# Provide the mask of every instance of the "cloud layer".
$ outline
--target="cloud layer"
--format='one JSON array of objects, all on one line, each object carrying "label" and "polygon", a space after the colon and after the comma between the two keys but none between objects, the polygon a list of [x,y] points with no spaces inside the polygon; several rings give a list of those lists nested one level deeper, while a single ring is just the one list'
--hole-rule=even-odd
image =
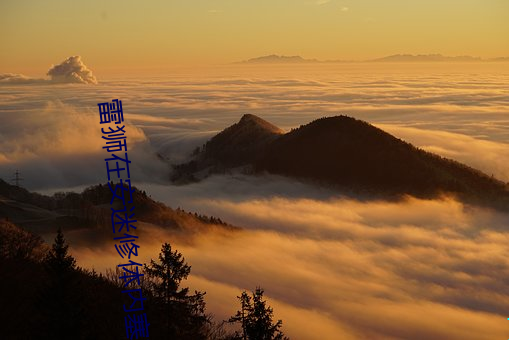
[{"label": "cloud layer", "polygon": [[31,78],[21,74],[7,73],[3,73],[5,74],[0,74],[0,84],[5,83],[23,84],[34,83],[43,83],[47,81],[43,79],[37,79]]},{"label": "cloud layer", "polygon": [[[213,214],[248,229],[233,233],[206,232],[186,236],[174,234],[144,225],[142,252],[146,260],[157,257],[161,242],[171,241],[192,266],[191,288],[207,291],[208,308],[220,321],[234,314],[236,307],[235,297],[242,290],[263,286],[278,317],[284,319],[284,331],[293,338],[306,339],[364,339],[492,339],[507,336],[506,312],[509,301],[509,290],[506,277],[509,273],[509,263],[507,251],[509,215],[464,205],[452,199],[424,200],[409,198],[403,202],[363,202],[339,198],[298,198],[285,180],[269,179],[275,188],[280,188],[281,195],[268,198],[263,187],[257,193],[258,183],[231,183],[230,193],[215,191],[219,198],[211,198],[218,183],[224,186],[228,178],[212,178],[189,190],[178,187],[162,187],[159,194],[205,213]],[[84,264],[100,270],[115,263],[115,254],[106,248],[90,250],[78,247],[72,250]]]},{"label": "cloud layer", "polygon": [[[173,206],[216,216],[247,229],[235,234],[205,233],[188,238],[147,226],[141,251],[145,256],[155,258],[163,241],[172,241],[193,267],[191,282],[193,288],[207,290],[208,308],[220,319],[235,314],[235,297],[243,289],[265,288],[278,317],[284,320],[285,332],[294,338],[314,340],[319,333],[321,339],[484,339],[507,338],[507,307],[509,303],[507,234],[508,215],[467,206],[448,198],[433,201],[409,198],[403,202],[360,202],[339,197],[330,191],[274,176],[251,178],[243,176],[213,177],[202,183],[178,187],[165,183],[169,170],[154,154],[159,153],[173,162],[181,161],[189,151],[223,128],[237,121],[243,113],[257,114],[288,130],[324,115],[347,114],[373,123],[421,147],[464,162],[505,180],[509,179],[508,129],[509,73],[483,65],[483,70],[426,65],[424,70],[411,65],[383,66],[347,64],[331,66],[290,67],[282,66],[266,69],[233,67],[175,73],[165,78],[113,79],[88,88],[52,82],[53,86],[24,86],[22,76],[8,75],[0,88],[0,175],[7,180],[17,167],[21,170],[28,188],[46,189],[93,184],[104,181],[105,176],[97,104],[117,98],[122,100],[135,173],[134,182],[155,197]],[[105,247],[73,247],[80,264],[99,269],[113,266],[117,260],[111,246]],[[55,68],[55,78],[73,81],[87,78],[87,72],[72,75],[74,62]]]},{"label": "cloud layer", "polygon": [[[57,101],[46,101],[43,107],[16,109],[2,114],[3,123],[0,127],[0,174],[7,181],[11,178],[15,169],[19,169],[24,179],[23,186],[34,189],[43,189],[47,187],[71,187],[95,184],[107,181],[104,160],[109,155],[103,148],[105,143],[99,122],[99,115],[90,108],[83,109]],[[129,156],[132,161],[130,168],[132,174],[139,180],[156,180],[165,177],[169,170],[167,166],[158,160],[142,130],[126,122],[127,147]]]}]

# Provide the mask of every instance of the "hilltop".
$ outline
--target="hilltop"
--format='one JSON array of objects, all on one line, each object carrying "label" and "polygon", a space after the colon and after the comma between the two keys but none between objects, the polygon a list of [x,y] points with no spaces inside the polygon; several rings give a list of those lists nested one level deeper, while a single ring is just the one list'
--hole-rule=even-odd
[{"label": "hilltop", "polygon": [[[505,210],[509,199],[509,191],[506,184],[471,167],[420,149],[385,132],[366,122],[346,116],[325,117],[284,133],[272,124],[252,115],[246,115],[237,123],[227,128],[207,142],[195,155],[191,162],[176,166],[173,175],[174,180],[181,183],[200,179],[214,173],[222,173],[239,170],[249,174],[276,174],[336,188],[340,191],[378,198],[392,198],[407,195],[418,197],[429,198],[452,194],[467,202],[492,206]],[[245,121],[256,122],[249,124]]]}]

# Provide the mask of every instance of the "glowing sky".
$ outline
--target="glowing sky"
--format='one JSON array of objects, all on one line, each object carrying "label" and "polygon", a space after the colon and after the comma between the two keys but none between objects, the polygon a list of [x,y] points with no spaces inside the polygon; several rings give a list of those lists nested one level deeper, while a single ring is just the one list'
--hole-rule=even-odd
[{"label": "glowing sky", "polygon": [[4,0],[0,4],[0,72],[15,72],[40,75],[51,65],[71,55],[81,55],[94,70],[101,73],[113,70],[141,71],[148,68],[170,68],[177,65],[227,63],[267,54],[301,55],[307,58],[330,59],[369,59],[397,53],[440,53],[446,55],[471,55],[489,58],[509,55],[509,2],[505,0],[273,0],[196,0],[113,1]]}]

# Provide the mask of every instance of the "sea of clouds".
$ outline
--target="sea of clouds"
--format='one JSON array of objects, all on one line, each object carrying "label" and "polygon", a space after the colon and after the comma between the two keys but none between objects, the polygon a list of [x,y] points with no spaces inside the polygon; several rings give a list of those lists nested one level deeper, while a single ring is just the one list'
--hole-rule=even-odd
[{"label": "sea of clouds", "polygon": [[[469,164],[504,181],[509,181],[509,88],[509,70],[506,64],[443,66],[346,64],[321,66],[221,66],[205,70],[181,70],[159,77],[121,77],[78,83],[67,66],[57,67],[55,80],[33,81],[0,80],[0,177],[8,180],[16,169],[21,170],[26,188],[47,192],[102,183],[106,178],[97,103],[119,98],[123,103],[134,183],[169,205],[216,216],[245,229],[236,233],[210,231],[185,237],[147,225],[140,251],[146,260],[156,257],[162,242],[170,240],[192,265],[191,287],[207,291],[208,310],[220,320],[234,314],[237,307],[235,297],[242,290],[263,286],[277,317],[284,320],[284,332],[296,339],[491,339],[508,337],[509,284],[508,214],[464,205],[451,198],[420,200],[410,197],[401,202],[361,201],[346,198],[326,188],[320,188],[275,176],[214,176],[202,182],[178,187],[168,183],[171,163],[183,162],[191,151],[225,127],[238,121],[244,113],[256,114],[287,130],[319,117],[346,114],[367,121],[422,148]],[[80,264],[101,270],[116,265],[118,257],[111,246],[83,245],[71,247]]]},{"label": "sea of clouds", "polygon": [[[103,79],[96,85],[73,81],[75,73],[84,79],[90,79],[91,72],[82,62],[80,57],[70,57],[64,62],[51,68],[49,72],[57,75],[55,80],[25,84],[0,81],[0,177],[7,177],[19,166],[30,172],[27,160],[31,154],[37,154],[43,149],[53,152],[38,161],[43,168],[40,178],[48,171],[46,178],[37,179],[27,175],[27,187],[42,189],[56,186],[65,187],[95,182],[100,178],[90,173],[84,175],[77,173],[73,161],[66,167],[64,154],[73,149],[73,160],[89,156],[100,158],[101,153],[97,103],[119,98],[123,103],[127,122],[133,126],[130,148],[136,143],[146,144],[174,164],[183,161],[194,147],[200,145],[217,132],[239,120],[243,113],[256,114],[287,130],[323,116],[346,114],[369,122],[420,147],[469,164],[505,181],[509,181],[508,165],[509,157],[508,112],[509,92],[507,88],[508,72],[499,72],[506,64],[488,64],[439,67],[408,65],[399,66],[375,65],[288,66],[257,68],[237,66],[222,66],[209,70],[180,71],[160,77]],[[164,173],[151,168],[148,178],[167,178]],[[62,161],[55,169],[50,169],[53,158]],[[79,61],[80,65],[74,69],[70,60]],[[156,160],[144,164],[157,164]],[[140,157],[148,154],[140,151]]]}]

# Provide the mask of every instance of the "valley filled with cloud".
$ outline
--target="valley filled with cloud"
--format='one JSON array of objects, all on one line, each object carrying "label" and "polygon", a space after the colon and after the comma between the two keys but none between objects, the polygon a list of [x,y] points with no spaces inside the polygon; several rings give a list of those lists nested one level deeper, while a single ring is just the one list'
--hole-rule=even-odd
[{"label": "valley filled with cloud", "polygon": [[[210,231],[182,234],[145,224],[142,248],[145,259],[155,258],[162,242],[170,241],[192,266],[190,288],[206,291],[207,308],[219,321],[233,315],[237,307],[235,297],[242,290],[263,286],[286,334],[297,339],[355,339],[491,339],[507,337],[509,255],[507,250],[509,213],[467,205],[450,196],[427,200],[408,197],[398,201],[358,200],[331,189],[272,175],[248,176],[236,173],[212,176],[201,182],[178,186],[170,183],[171,165],[185,161],[193,150],[246,113],[255,114],[288,131],[320,117],[344,114],[363,120],[423,149],[464,163],[509,183],[509,94],[506,64],[430,65],[378,65],[353,63],[339,65],[225,66],[200,70],[182,70],[156,77],[96,79],[88,69],[73,76],[66,66],[52,68],[53,81],[36,82],[0,80],[0,177],[8,181],[17,168],[22,172],[25,188],[45,193],[80,188],[105,182],[106,176],[97,103],[119,98],[123,103],[133,184],[172,207],[214,216],[240,227],[242,231]],[[82,265],[102,271],[115,265],[117,256],[109,244],[71,245],[76,235],[70,234],[71,251]]]}]

